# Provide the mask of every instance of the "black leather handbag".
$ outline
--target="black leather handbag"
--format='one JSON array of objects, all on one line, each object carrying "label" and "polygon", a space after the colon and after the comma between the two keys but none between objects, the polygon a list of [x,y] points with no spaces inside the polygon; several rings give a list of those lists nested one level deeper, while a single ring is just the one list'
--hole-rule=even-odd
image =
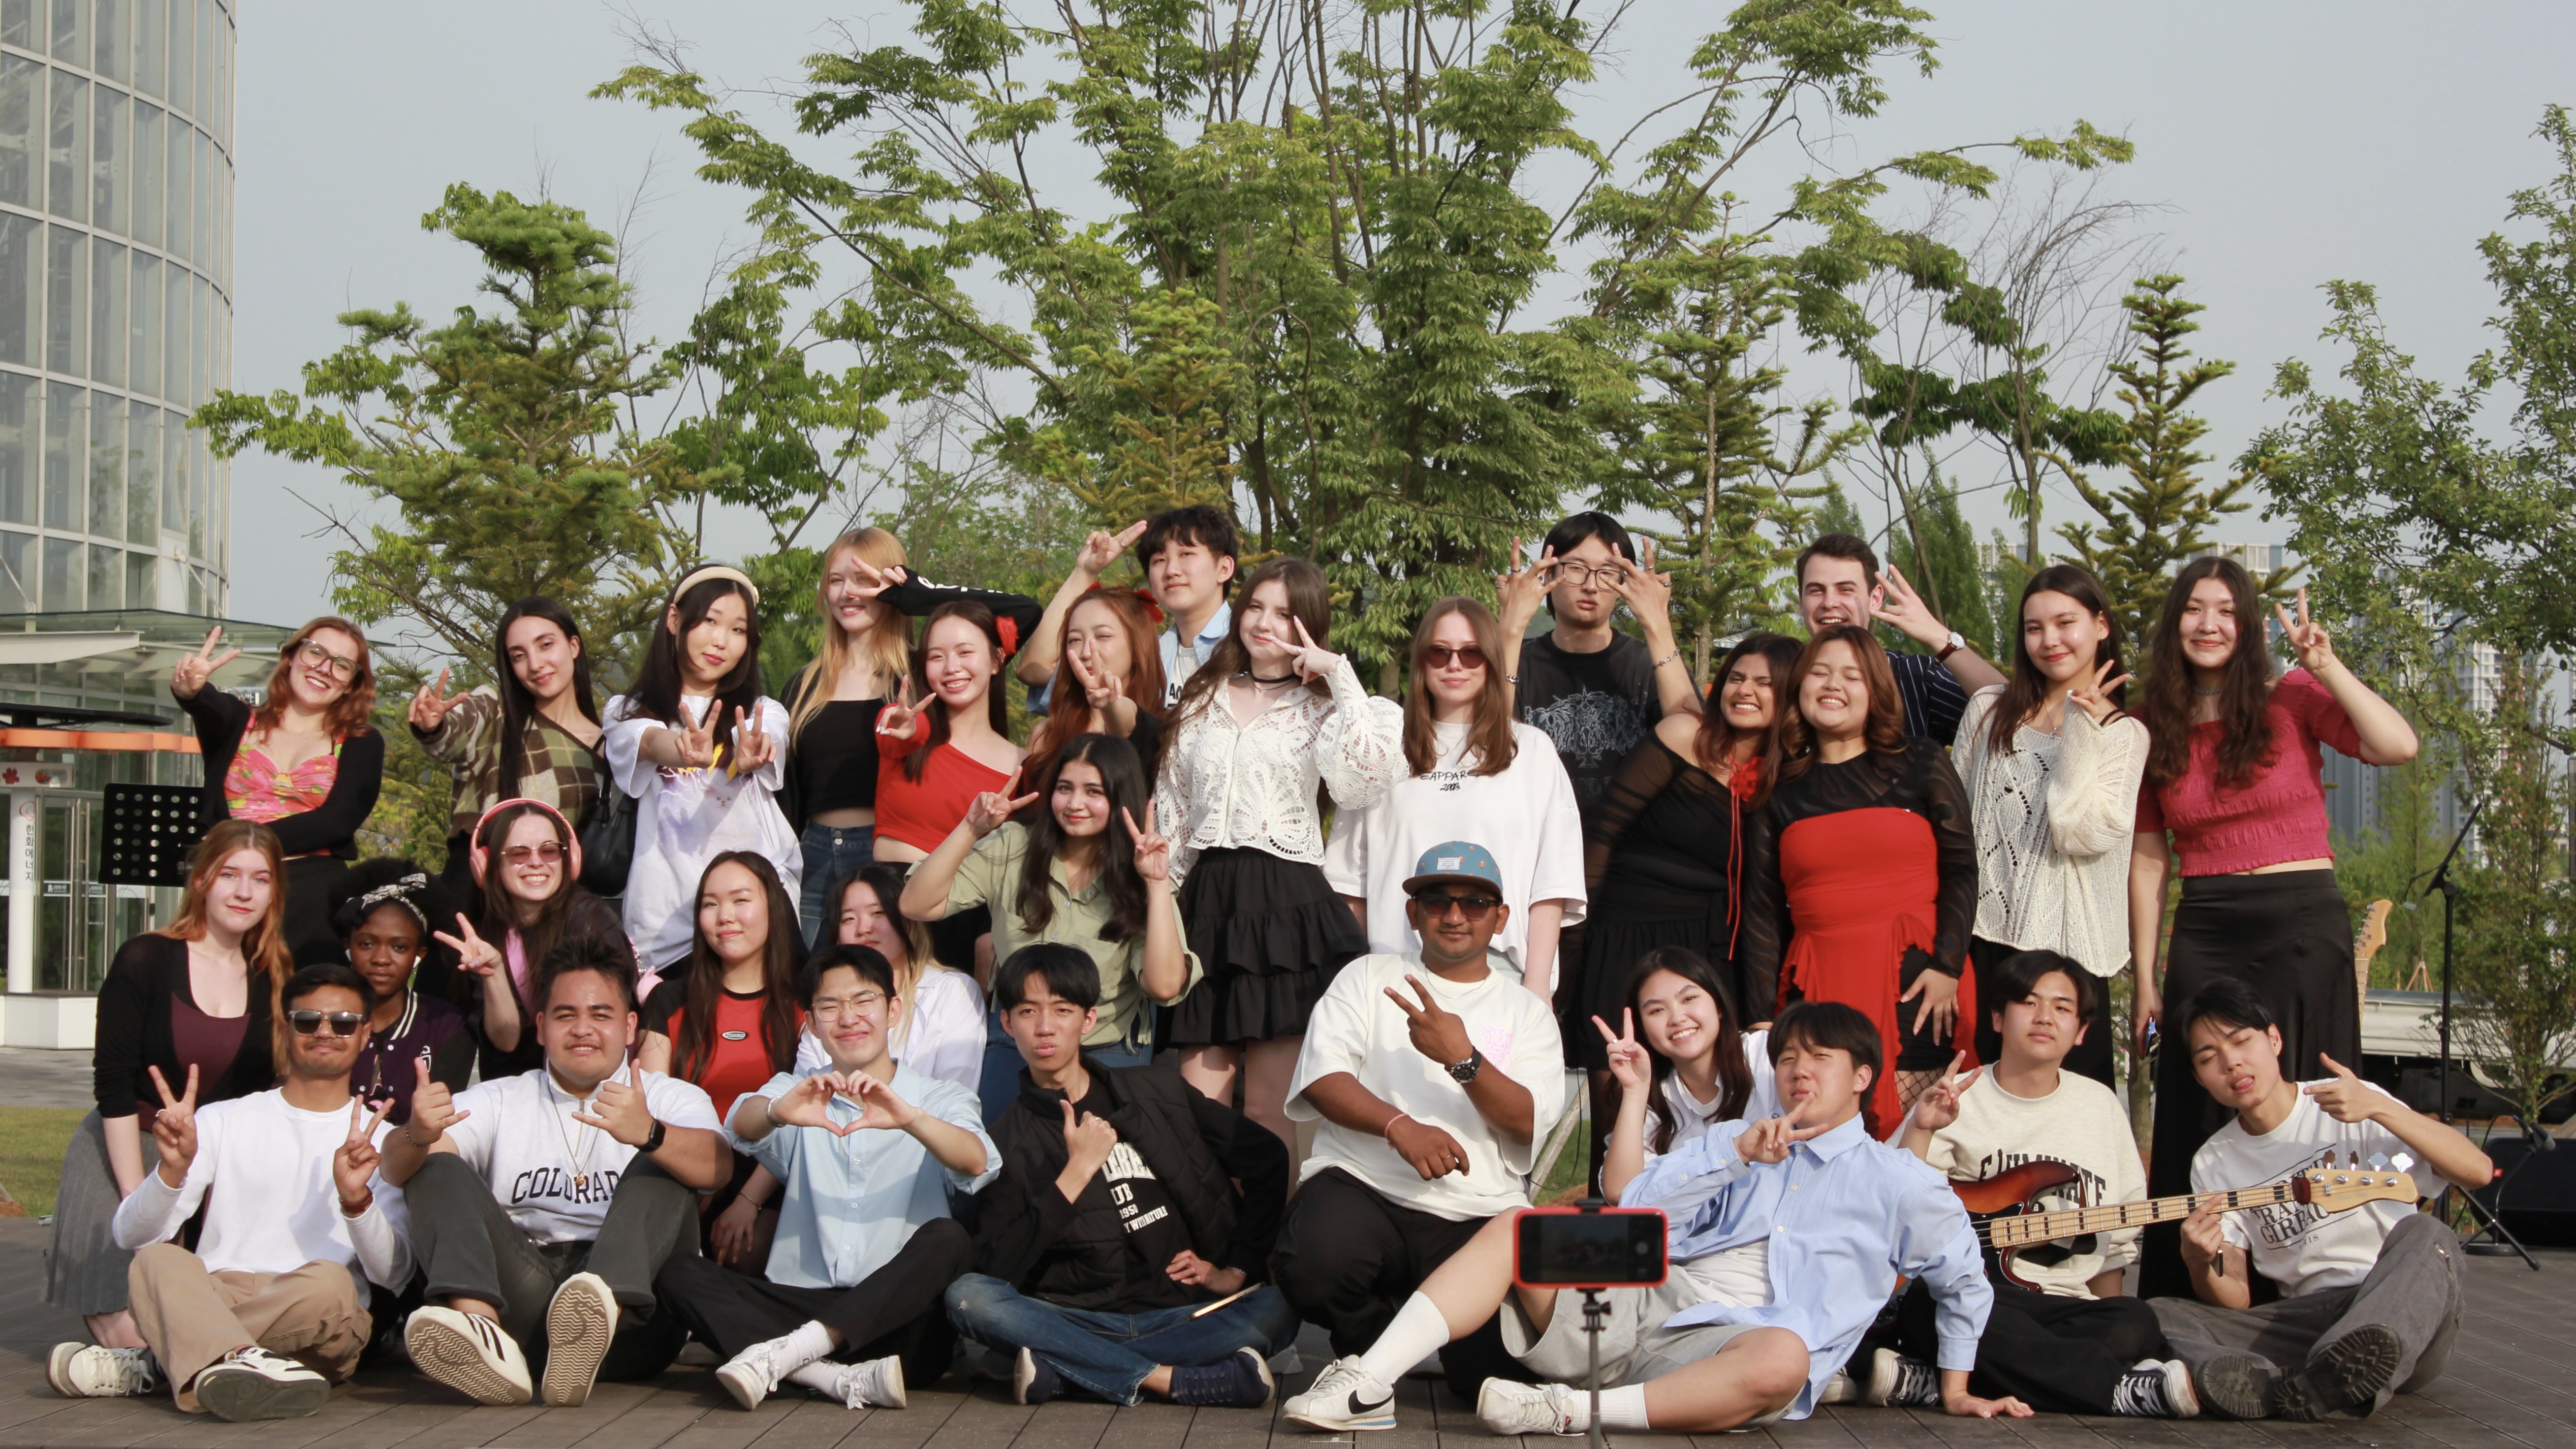
[{"label": "black leather handbag", "polygon": [[617,788],[603,770],[602,791],[594,801],[579,829],[583,860],[580,883],[597,896],[613,899],[622,896],[632,864],[638,817],[638,800]]}]

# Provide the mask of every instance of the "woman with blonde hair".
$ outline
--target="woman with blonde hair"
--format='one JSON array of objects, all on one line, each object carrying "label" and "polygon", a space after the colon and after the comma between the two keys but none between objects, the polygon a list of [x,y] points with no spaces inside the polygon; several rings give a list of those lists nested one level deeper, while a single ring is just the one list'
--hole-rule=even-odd
[{"label": "woman with blonde hair", "polygon": [[203,762],[202,823],[236,819],[270,826],[287,863],[277,885],[285,900],[287,944],[299,960],[336,959],[340,944],[330,922],[330,885],[357,855],[356,832],[371,812],[382,785],[384,739],[369,723],[377,692],[367,644],[356,625],[334,615],[310,620],[284,643],[256,708],[224,689],[206,689],[210,677],[242,652],[237,648],[216,652],[223,629],[211,628],[202,647],[175,665],[169,691],[194,723]]},{"label": "woman with blonde hair", "polygon": [[[115,1246],[110,1229],[117,1204],[140,1184],[146,1169],[144,1141],[167,1092],[204,1106],[273,1087],[283,1046],[275,1038],[275,994],[295,967],[285,938],[285,859],[277,835],[265,825],[243,820],[220,820],[197,846],[179,914],[169,926],[131,938],[120,947],[99,989],[93,1063],[94,1110],[76,1127],[65,1155],[47,1263],[47,1302],[84,1315],[94,1339],[103,1347],[146,1354],[127,1307],[128,1252]],[[153,1372],[145,1355],[127,1364],[148,1382]]]}]

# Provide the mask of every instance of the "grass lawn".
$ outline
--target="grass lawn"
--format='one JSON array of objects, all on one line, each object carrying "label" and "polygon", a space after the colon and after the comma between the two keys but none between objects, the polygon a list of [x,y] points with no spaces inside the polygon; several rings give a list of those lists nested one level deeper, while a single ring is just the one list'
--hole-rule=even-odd
[{"label": "grass lawn", "polygon": [[85,1113],[81,1108],[0,1107],[0,1185],[32,1215],[46,1215],[54,1211],[62,1157],[71,1134]]}]

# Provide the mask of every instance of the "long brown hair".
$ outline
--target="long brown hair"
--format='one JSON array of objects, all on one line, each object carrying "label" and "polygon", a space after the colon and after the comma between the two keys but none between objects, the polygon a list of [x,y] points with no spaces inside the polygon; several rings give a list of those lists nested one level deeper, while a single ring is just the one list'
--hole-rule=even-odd
[{"label": "long brown hair", "polygon": [[1414,634],[1408,658],[1409,679],[1403,706],[1403,748],[1412,773],[1417,776],[1429,773],[1438,763],[1433,701],[1430,696],[1427,659],[1436,625],[1453,614],[1464,619],[1473,635],[1475,646],[1485,659],[1482,689],[1476,702],[1462,759],[1474,758],[1473,774],[1495,776],[1508,769],[1517,753],[1513,717],[1501,671],[1500,626],[1491,611],[1473,598],[1454,595],[1438,599],[1426,612]]},{"label": "long brown hair", "polygon": [[[1657,972],[1670,972],[1701,988],[1718,1004],[1720,1019],[1713,1047],[1713,1063],[1720,1088],[1719,1120],[1742,1118],[1752,1093],[1752,1077],[1741,1043],[1742,1018],[1732,995],[1703,956],[1685,948],[1667,946],[1649,951],[1632,971],[1624,1001],[1633,1017],[1642,1018],[1641,1001],[1644,984]],[[1650,1097],[1656,1126],[1647,1148],[1658,1155],[1670,1152],[1676,1123],[1661,1090],[1674,1071],[1673,1061],[1649,1047]]]},{"label": "long brown hair", "polygon": [[1725,765],[1741,732],[1726,722],[1720,703],[1726,677],[1737,663],[1749,655],[1760,654],[1770,665],[1775,704],[1772,724],[1755,737],[1754,760],[1763,760],[1776,751],[1781,721],[1795,712],[1797,665],[1801,650],[1797,641],[1783,634],[1759,632],[1745,636],[1720,660],[1712,675],[1693,745],[1697,765],[1711,772]]},{"label": "long brown hair", "polygon": [[1010,654],[1004,647],[997,618],[988,606],[973,600],[953,600],[940,604],[927,617],[921,634],[922,648],[915,651],[910,666],[910,678],[928,723],[921,742],[902,759],[901,767],[907,781],[920,782],[935,751],[951,737],[951,722],[948,704],[930,687],[927,658],[931,633],[943,621],[955,618],[979,630],[988,642],[994,661],[994,671],[985,691],[990,728],[1007,739],[1007,705],[1004,693],[1004,666]]},{"label": "long brown hair", "polygon": [[355,669],[344,693],[326,711],[326,727],[335,740],[344,740],[367,734],[376,698],[376,685],[367,641],[357,626],[340,616],[324,616],[308,621],[281,646],[277,662],[267,680],[263,702],[254,710],[249,733],[262,733],[276,728],[282,719],[291,689],[291,676],[297,652],[312,635],[324,629],[338,630],[356,641]]},{"label": "long brown hair", "polygon": [[2227,557],[2203,557],[2184,564],[2167,593],[2153,632],[2142,713],[2151,739],[2144,780],[2151,787],[2171,785],[2190,769],[2196,698],[2196,676],[2181,647],[2182,616],[2197,582],[2214,578],[2225,584],[2233,597],[2238,625],[2236,646],[2225,667],[2216,706],[2221,735],[2216,752],[2217,782],[2223,789],[2242,789],[2273,762],[2277,752],[2267,712],[2271,673],[2268,643],[2252,579],[2242,565]]},{"label": "long brown hair", "polygon": [[1797,694],[1825,648],[1841,643],[1855,655],[1869,696],[1863,736],[1868,751],[1895,755],[1906,750],[1903,707],[1884,649],[1864,626],[1846,624],[1829,627],[1813,636],[1797,660],[1791,676],[1791,694],[1780,706],[1778,781],[1800,778],[1817,760],[1816,736],[1798,708]]},{"label": "long brown hair", "polygon": [[767,928],[762,948],[762,1043],[775,1072],[793,1069],[801,1026],[798,972],[803,952],[795,908],[774,865],[754,851],[718,852],[701,873],[698,892],[689,905],[693,922],[691,953],[684,968],[684,1007],[672,1040],[672,1075],[695,1083],[711,1064],[717,1039],[717,1022],[726,966],[705,934],[699,902],[714,871],[733,864],[748,870],[765,896]]},{"label": "long brown hair", "polygon": [[[794,698],[787,703],[790,715],[788,734],[792,740],[830,701],[837,681],[855,651],[851,636],[838,623],[825,590],[835,560],[847,552],[878,569],[907,565],[907,556],[898,538],[883,528],[868,526],[846,531],[825,550],[822,575],[817,584],[817,604],[823,620],[821,651],[801,676]],[[880,599],[871,599],[864,607],[872,622],[866,636],[873,672],[887,680],[900,679],[909,669],[911,649],[910,621]]]},{"label": "long brown hair", "polygon": [[1166,683],[1153,619],[1143,599],[1133,591],[1095,587],[1077,598],[1068,610],[1060,632],[1058,662],[1049,689],[1048,711],[1038,733],[1032,733],[1035,747],[1024,761],[1024,777],[1037,779],[1048,770],[1065,743],[1084,733],[1092,711],[1068,652],[1061,647],[1072,635],[1075,614],[1086,605],[1098,604],[1109,610],[1122,626],[1132,655],[1128,676],[1120,682],[1123,694],[1141,713],[1161,720]]},{"label": "long brown hair", "polygon": [[871,863],[843,876],[830,892],[830,915],[819,924],[818,941],[826,945],[838,943],[838,920],[853,890],[867,889],[885,917],[894,924],[908,957],[900,966],[885,958],[895,982],[895,994],[904,1000],[907,1010],[888,1040],[897,1047],[905,1044],[917,1018],[917,986],[929,971],[947,969],[937,962],[927,925],[901,914],[900,897],[905,878],[904,868],[895,865]]},{"label": "long brown hair", "polygon": [[[473,843],[483,856],[481,928],[506,946],[508,934],[516,933],[532,989],[540,964],[565,935],[575,907],[590,896],[579,883],[573,857],[575,847],[563,815],[539,802],[527,801],[498,807],[482,823]],[[517,918],[521,901],[505,888],[502,851],[516,822],[531,815],[546,822],[561,851],[562,869],[555,892],[537,905],[533,917],[523,925]],[[470,979],[460,974],[455,981],[460,995],[470,1001]],[[521,991],[524,1018],[533,1020],[526,994]],[[627,950],[622,934],[615,946]],[[513,991],[520,991],[519,982],[512,980]]]},{"label": "long brown hair", "polygon": [[[2096,648],[2095,665],[2113,664],[2112,677],[2117,678],[2124,645],[2121,627],[2097,578],[2078,564],[2058,563],[2038,571],[2027,581],[2015,611],[2011,674],[1988,720],[1988,750],[1998,755],[2012,751],[2019,728],[2037,711],[2053,685],[2032,657],[2023,629],[2025,613],[2032,598],[2045,591],[2064,594],[2105,625],[2108,631]],[[2111,703],[2125,710],[2128,687],[2123,683],[2112,694]],[[2089,686],[2090,680],[2079,679],[2076,683]]]},{"label": "long brown hair", "polygon": [[[1262,564],[1239,583],[1231,628],[1204,665],[1188,681],[1173,713],[1175,719],[1184,719],[1207,704],[1233,677],[1250,669],[1249,651],[1242,638],[1247,605],[1261,585],[1276,579],[1283,585],[1290,611],[1318,647],[1329,648],[1330,597],[1328,584],[1320,569],[1303,558],[1281,557]],[[1319,677],[1305,687],[1318,694],[1329,694],[1328,684]]]},{"label": "long brown hair", "polygon": [[1105,734],[1085,734],[1070,740],[1032,787],[1039,795],[1028,831],[1021,876],[1012,907],[1026,936],[1042,936],[1053,919],[1055,888],[1052,866],[1069,841],[1052,808],[1052,797],[1065,765],[1079,760],[1099,771],[1111,813],[1099,842],[1095,876],[1112,907],[1098,934],[1110,943],[1142,939],[1147,927],[1148,892],[1134,861],[1135,844],[1125,822],[1130,815],[1143,822],[1150,802],[1140,759],[1130,741]]}]

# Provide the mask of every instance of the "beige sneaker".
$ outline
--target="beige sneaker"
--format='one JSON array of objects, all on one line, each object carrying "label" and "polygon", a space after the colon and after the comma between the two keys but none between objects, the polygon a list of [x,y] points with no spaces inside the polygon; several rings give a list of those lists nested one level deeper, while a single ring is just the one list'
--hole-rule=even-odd
[{"label": "beige sneaker", "polygon": [[575,1274],[558,1287],[547,1309],[547,1365],[543,1375],[543,1403],[555,1407],[575,1407],[586,1403],[615,1332],[620,1308],[606,1282],[594,1273]]},{"label": "beige sneaker", "polygon": [[442,1306],[424,1306],[410,1315],[405,1328],[405,1348],[415,1367],[427,1377],[487,1406],[516,1406],[531,1401],[531,1381],[521,1348],[491,1319]]}]

